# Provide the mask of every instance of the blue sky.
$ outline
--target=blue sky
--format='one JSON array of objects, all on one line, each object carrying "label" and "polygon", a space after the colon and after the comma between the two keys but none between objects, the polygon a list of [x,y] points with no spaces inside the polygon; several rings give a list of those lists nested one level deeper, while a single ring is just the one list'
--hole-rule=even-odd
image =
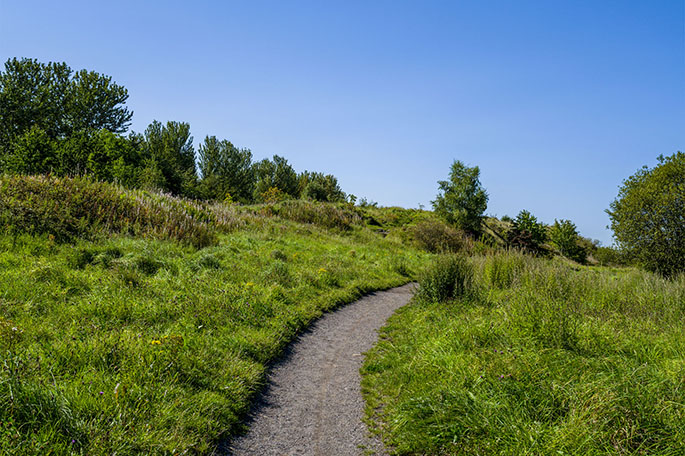
[{"label": "blue sky", "polygon": [[133,130],[142,131],[153,119],[189,121],[197,145],[208,133],[252,150],[256,160],[276,154],[285,156],[298,171],[306,169],[333,173],[347,192],[388,205],[429,206],[454,159],[481,167],[481,180],[491,196],[487,213],[501,216],[527,209],[549,224],[559,217],[573,220],[583,235],[612,244],[605,211],[623,180],[644,165],[655,165],[657,156],[685,149],[685,2],[681,1],[372,1],[129,2],[0,0],[0,58],[30,57],[45,61],[65,61],[74,69],[85,68],[107,74],[130,91],[128,106],[134,111]]}]

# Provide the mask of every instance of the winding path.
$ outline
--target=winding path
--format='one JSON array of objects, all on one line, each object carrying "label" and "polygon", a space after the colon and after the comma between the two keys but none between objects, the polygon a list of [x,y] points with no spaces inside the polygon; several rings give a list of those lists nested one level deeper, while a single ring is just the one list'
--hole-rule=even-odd
[{"label": "winding path", "polygon": [[361,396],[359,370],[363,360],[362,354],[375,344],[378,330],[395,310],[408,303],[413,293],[413,284],[381,292],[376,292],[319,319],[288,348],[285,355],[270,371],[267,386],[250,416],[249,430],[247,434],[228,444],[224,454],[231,456],[287,456],[303,455],[322,456],[335,456],[362,455],[366,449],[373,449],[382,454],[383,448],[381,443],[369,437],[366,426],[362,421],[364,404]]}]

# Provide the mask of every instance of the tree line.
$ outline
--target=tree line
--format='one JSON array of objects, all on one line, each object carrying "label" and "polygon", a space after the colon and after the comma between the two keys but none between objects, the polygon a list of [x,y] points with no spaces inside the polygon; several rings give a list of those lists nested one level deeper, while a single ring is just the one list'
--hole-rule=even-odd
[{"label": "tree line", "polygon": [[155,120],[142,133],[128,132],[133,114],[126,105],[128,91],[109,76],[86,70],[74,71],[65,63],[42,63],[34,59],[13,59],[7,61],[0,75],[0,173],[23,174],[88,175],[100,180],[120,183],[126,187],[154,189],[185,197],[224,200],[246,203],[273,201],[291,198],[305,198],[320,201],[343,201],[347,198],[334,175],[307,171],[297,173],[284,157],[275,155],[270,159],[255,161],[250,149],[237,147],[229,141],[207,136],[195,151],[189,123],[172,121],[164,123]]},{"label": "tree line", "polygon": [[[625,180],[619,188],[619,194],[606,211],[611,221],[616,247],[602,247],[598,242],[580,236],[574,223],[566,219],[556,220],[550,227],[542,223],[527,210],[523,210],[513,219],[504,215],[501,220],[510,223],[504,238],[507,245],[536,255],[546,252],[543,244],[547,243],[562,255],[580,263],[585,263],[589,254],[602,264],[634,264],[672,278],[685,271],[685,154],[678,152],[668,157],[658,156],[658,165],[653,168],[644,167]],[[478,167],[469,167],[460,161],[453,161],[448,181],[438,181],[440,191],[433,203],[434,212],[448,223],[476,236],[481,234],[488,196],[479,179],[480,171]]]}]

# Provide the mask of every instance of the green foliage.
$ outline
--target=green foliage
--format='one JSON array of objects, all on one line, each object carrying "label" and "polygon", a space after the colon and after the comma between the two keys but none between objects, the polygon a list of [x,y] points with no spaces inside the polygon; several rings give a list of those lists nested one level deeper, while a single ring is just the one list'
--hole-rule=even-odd
[{"label": "green foliage", "polygon": [[207,136],[199,149],[199,168],[202,175],[201,192],[203,197],[213,199],[224,200],[228,194],[234,202],[248,203],[252,202],[255,180],[255,169],[252,165],[252,152],[248,149],[238,149],[230,142],[226,140],[220,141],[213,136]]},{"label": "green foliage", "polygon": [[487,285],[495,289],[505,289],[511,287],[520,277],[525,265],[525,256],[514,252],[509,252],[505,254],[501,253],[493,255],[489,255],[483,265],[482,277]]},{"label": "green foliage", "polygon": [[482,217],[487,207],[488,195],[479,180],[479,167],[467,167],[460,161],[454,161],[451,167],[449,181],[438,181],[440,192],[432,203],[436,214],[452,225],[471,233],[480,233]]},{"label": "green foliage", "polygon": [[579,236],[575,225],[569,220],[556,220],[549,230],[549,238],[553,246],[564,256],[575,261],[582,263],[586,261],[587,252],[579,245]]},{"label": "green foliage", "polygon": [[[132,114],[124,105],[128,97],[126,89],[112,82],[111,77],[84,70],[75,73],[64,63],[52,63],[44,64],[32,59],[14,59],[5,62],[5,71],[0,73],[0,151],[9,150],[14,142],[32,129],[39,129],[51,140],[66,138],[77,132],[96,131],[104,129],[114,133],[121,133],[127,130]],[[48,168],[39,170],[46,173]]]},{"label": "green foliage", "polygon": [[534,253],[539,253],[541,246],[547,239],[546,228],[542,223],[538,222],[536,217],[526,210],[522,210],[512,222],[513,225],[507,236],[509,243],[513,246]]},{"label": "green foliage", "polygon": [[685,405],[682,399],[684,366],[681,358],[685,339],[682,322],[685,316],[685,275],[671,280],[633,269],[580,268],[567,262],[507,252],[468,260],[474,271],[471,282],[476,291],[453,306],[421,299],[403,308],[390,318],[377,346],[369,352],[362,369],[362,387],[370,421],[394,454],[489,455],[629,454],[676,455],[685,447]]},{"label": "green foliage", "polygon": [[419,289],[417,293],[417,299],[422,302],[438,302],[443,303],[467,295],[471,292],[471,281],[473,273],[473,269],[463,256],[448,255],[438,257],[434,263],[423,273],[419,281]]},{"label": "green foliage", "polygon": [[102,233],[119,233],[179,240],[199,247],[215,243],[216,228],[231,229],[236,222],[230,219],[225,212],[213,211],[212,206],[141,192],[128,192],[114,185],[93,181],[86,178],[61,178],[42,176],[0,176],[0,231],[17,236],[21,234],[50,234],[59,241],[69,241],[79,237],[92,237]]},{"label": "green foliage", "polygon": [[322,173],[305,171],[299,174],[298,179],[298,193],[301,198],[325,202],[343,202],[347,199],[345,193],[341,190],[336,177],[330,174],[325,175]]},{"label": "green foliage", "polygon": [[351,229],[353,225],[359,224],[361,220],[359,216],[356,212],[345,205],[336,205],[328,203],[320,203],[311,201],[293,200],[287,200],[281,202],[269,205],[265,207],[266,213],[270,215],[275,215],[281,218],[301,223],[311,224],[326,228],[346,231]]},{"label": "green foliage", "polygon": [[619,247],[648,270],[671,276],[685,270],[685,154],[680,151],[668,157],[659,156],[659,164],[651,169],[644,167],[624,181],[617,197],[611,204],[607,212],[611,220],[611,227]]},{"label": "green foliage", "polygon": [[207,136],[199,149],[199,166],[202,178],[198,178],[190,126],[183,122],[152,122],[142,134],[122,135],[128,128],[133,114],[124,106],[128,96],[126,89],[112,82],[111,77],[84,70],[75,73],[64,63],[43,63],[30,59],[11,59],[6,62],[4,72],[0,72],[0,173],[37,175],[78,176],[84,175],[134,188],[167,192],[177,196],[237,202],[244,204],[298,198],[330,202],[343,202],[346,197],[334,175],[306,171],[298,175],[286,159],[277,155],[253,164],[251,150],[237,148],[229,141]]},{"label": "green foliage", "polygon": [[629,264],[629,260],[623,251],[612,247],[608,247],[598,246],[592,253],[592,255],[597,262],[601,265],[606,266],[624,266]]},{"label": "green foliage", "polygon": [[12,142],[7,145],[4,153],[0,158],[0,169],[7,173],[28,174],[37,174],[53,168],[56,164],[55,150],[58,142],[50,138],[45,131],[34,125],[12,139]]},{"label": "green foliage", "polygon": [[273,155],[273,160],[265,159],[254,164],[256,179],[254,194],[255,201],[263,202],[262,196],[271,188],[276,188],[289,197],[296,198],[298,195],[298,182],[297,175],[293,168],[288,163],[286,159],[277,155]]},{"label": "green foliage", "polygon": [[470,240],[466,237],[464,233],[439,220],[427,220],[416,224],[409,229],[412,236],[418,247],[429,252],[436,253],[455,253],[469,248],[470,244]]},{"label": "green foliage", "polygon": [[170,121],[163,125],[157,121],[153,121],[145,131],[142,145],[143,151],[143,187],[154,188],[177,195],[192,197],[196,195],[197,177],[194,149],[192,143],[193,138],[190,134],[190,127],[188,123]]}]

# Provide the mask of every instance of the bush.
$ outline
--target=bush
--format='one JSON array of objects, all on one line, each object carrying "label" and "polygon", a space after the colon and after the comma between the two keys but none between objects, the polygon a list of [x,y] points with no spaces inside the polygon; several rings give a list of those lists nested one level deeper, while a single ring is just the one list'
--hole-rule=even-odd
[{"label": "bush", "polygon": [[612,202],[608,211],[614,236],[620,248],[634,258],[647,270],[658,272],[669,277],[685,270],[685,219],[685,154],[680,151],[669,157],[659,157],[659,165],[651,169],[645,167],[624,181],[616,200]]},{"label": "bush", "polygon": [[539,223],[536,217],[526,210],[522,210],[513,222],[513,226],[507,235],[509,243],[513,246],[532,253],[539,253],[542,245],[546,239],[545,225]]},{"label": "bush", "polygon": [[455,253],[465,249],[469,244],[469,240],[464,233],[442,222],[435,220],[427,220],[416,225],[410,228],[410,232],[413,236],[413,239],[420,248],[433,253]]},{"label": "bush", "polygon": [[555,220],[555,224],[549,229],[549,238],[554,247],[564,256],[580,263],[584,263],[586,260],[587,252],[578,244],[579,236],[575,225],[569,220]]},{"label": "bush", "polygon": [[458,297],[468,294],[471,288],[473,273],[473,267],[468,263],[464,257],[454,255],[440,256],[435,262],[421,277],[419,283],[419,290],[416,297],[421,301],[428,303],[439,302],[445,302]]}]

